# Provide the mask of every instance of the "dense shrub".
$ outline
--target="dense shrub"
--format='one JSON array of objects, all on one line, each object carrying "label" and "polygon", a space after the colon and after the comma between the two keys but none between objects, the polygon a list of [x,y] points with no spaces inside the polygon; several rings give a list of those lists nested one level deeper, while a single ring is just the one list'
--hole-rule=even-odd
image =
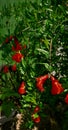
[{"label": "dense shrub", "polygon": [[0,72],[1,70],[0,77],[0,82],[1,90],[0,94],[1,100],[1,109],[4,113],[5,115],[9,116],[12,110],[12,109],[16,109],[20,112],[23,113],[23,119],[25,123],[26,124],[22,123],[22,128],[31,129],[37,123],[38,127],[49,129],[53,129],[53,128],[55,124],[55,128],[65,130],[68,128],[68,122],[67,124],[68,118],[68,68],[67,70],[68,62],[68,50],[67,39],[68,41],[67,34],[68,28],[67,21],[68,23],[67,15],[68,13],[67,8],[67,4],[68,3],[64,4],[64,1],[60,3],[59,1],[54,3],[50,0],[43,1],[39,0],[38,1],[32,0],[34,1],[23,1],[22,3],[5,6],[3,8],[0,15],[0,34],[1,38],[0,43]]}]

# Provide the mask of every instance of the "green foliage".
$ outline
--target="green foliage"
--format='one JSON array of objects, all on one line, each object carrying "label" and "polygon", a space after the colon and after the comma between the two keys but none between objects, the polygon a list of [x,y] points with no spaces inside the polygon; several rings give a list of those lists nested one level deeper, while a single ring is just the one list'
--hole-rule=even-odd
[{"label": "green foliage", "polygon": [[[39,113],[40,117],[41,115],[41,120],[44,120],[48,118],[46,117],[54,118],[58,123],[58,118],[59,118],[57,113],[59,113],[60,119],[60,127],[61,125],[61,121],[65,123],[62,124],[62,130],[66,130],[68,128],[67,124],[68,116],[68,109],[67,111],[68,106],[64,102],[65,94],[68,93],[68,69],[66,69],[68,66],[68,45],[67,43],[68,39],[67,34],[68,27],[67,23],[68,21],[67,16],[68,12],[67,9],[67,5],[63,5],[64,1],[62,2],[57,1],[53,2],[52,0],[42,0],[44,1],[38,0],[27,1],[25,0],[24,1],[18,4],[9,4],[8,6],[4,6],[1,11],[0,14],[0,37],[1,35],[0,42],[0,66],[2,66],[0,76],[1,77],[0,82],[1,91],[0,93],[0,97],[3,103],[2,103],[1,107],[4,112],[7,116],[10,115],[12,109],[17,109],[21,112],[24,113],[24,119],[25,125],[22,124],[22,128],[25,127],[30,130],[34,125],[34,121],[33,123],[31,116],[33,112],[34,106],[39,105],[41,109]],[[15,52],[12,51],[12,45],[14,45],[14,40],[13,40],[8,43],[4,43],[7,37],[11,36],[9,35],[16,36],[22,45],[22,46],[26,45],[26,48],[21,50],[21,52],[24,56],[24,57],[20,63],[16,63],[17,69],[16,72],[12,72],[10,68],[9,72],[4,74],[3,69],[3,65],[5,64],[10,66],[14,64],[15,63],[12,59],[12,56]],[[47,74],[53,74],[60,81],[63,86],[65,90],[63,93],[55,96],[51,95],[50,91],[52,86],[49,78],[44,85],[45,90],[46,91],[42,93],[37,89],[36,84],[36,78]],[[22,81],[25,81],[26,93],[25,95],[21,95],[18,93],[18,89]],[[65,117],[65,121],[63,120],[64,116]],[[62,109],[62,105],[64,109],[63,111]]]}]

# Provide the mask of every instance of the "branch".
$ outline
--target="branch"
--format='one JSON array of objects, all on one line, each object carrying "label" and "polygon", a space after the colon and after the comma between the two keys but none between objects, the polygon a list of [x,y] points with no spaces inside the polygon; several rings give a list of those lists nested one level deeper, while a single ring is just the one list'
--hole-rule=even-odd
[{"label": "branch", "polygon": [[15,117],[17,113],[16,109],[15,111],[14,109],[9,117],[3,116],[0,118],[0,126],[1,126],[8,122],[15,119],[13,118]]},{"label": "branch", "polygon": [[50,64],[51,66],[52,54],[52,40],[51,38],[50,47]]}]

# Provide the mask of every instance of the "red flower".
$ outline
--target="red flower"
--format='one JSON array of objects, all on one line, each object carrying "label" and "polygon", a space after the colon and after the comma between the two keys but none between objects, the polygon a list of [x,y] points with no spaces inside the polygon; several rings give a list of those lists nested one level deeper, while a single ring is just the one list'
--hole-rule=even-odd
[{"label": "red flower", "polygon": [[23,81],[20,86],[18,90],[18,93],[21,94],[21,95],[26,93],[25,84],[25,82]]},{"label": "red flower", "polygon": [[47,75],[41,76],[37,78],[36,77],[36,81],[42,81],[44,83],[48,78],[48,73]]},{"label": "red flower", "polygon": [[41,119],[39,115],[38,117],[34,119],[35,124],[36,123],[39,123]]},{"label": "red flower", "polygon": [[12,40],[13,36],[11,35],[10,37],[6,38],[5,43],[8,43]]},{"label": "red flower", "polygon": [[3,71],[4,73],[8,73],[9,71],[9,70],[8,66],[4,66]]},{"label": "red flower", "polygon": [[63,89],[62,84],[60,84],[58,80],[56,80],[52,75],[51,77],[52,85],[51,94],[54,95],[62,93],[64,91],[64,87]]},{"label": "red flower", "polygon": [[45,90],[43,86],[45,81],[48,79],[48,73],[47,75],[41,76],[37,78],[36,77],[37,84],[36,82],[36,87],[42,92],[46,91]]},{"label": "red flower", "polygon": [[19,88],[18,93],[21,95],[26,94],[26,90],[22,88]]},{"label": "red flower", "polygon": [[11,66],[12,71],[16,71],[17,67],[16,69],[16,64],[15,64]]},{"label": "red flower", "polygon": [[32,118],[32,120],[36,123],[40,123],[41,119],[40,116],[36,117],[35,118],[33,113]]},{"label": "red flower", "polygon": [[12,46],[12,50],[15,51],[23,50],[22,49],[22,45],[18,43],[18,44],[15,45],[17,46]]},{"label": "red flower", "polygon": [[15,35],[14,37],[14,42],[15,44],[19,44],[19,42],[17,38],[16,37]]},{"label": "red flower", "polygon": [[9,38],[6,38],[5,43],[8,43],[9,42]]},{"label": "red flower", "polygon": [[13,37],[12,35],[9,37],[10,41],[14,38]]},{"label": "red flower", "polygon": [[45,90],[43,86],[43,82],[42,81],[38,81],[36,84],[36,88],[37,87],[39,91],[44,92]]},{"label": "red flower", "polygon": [[66,104],[68,104],[68,94],[67,92],[65,99],[64,99]]},{"label": "red flower", "polygon": [[14,51],[17,51],[22,50],[22,46],[19,42],[17,38],[14,36],[14,40],[15,46],[12,46],[12,50]]},{"label": "red flower", "polygon": [[33,113],[36,113],[40,111],[40,107],[38,106],[37,105],[34,109]]},{"label": "red flower", "polygon": [[24,56],[20,53],[16,53],[12,56],[12,60],[16,61],[17,62],[21,62],[21,60]]}]

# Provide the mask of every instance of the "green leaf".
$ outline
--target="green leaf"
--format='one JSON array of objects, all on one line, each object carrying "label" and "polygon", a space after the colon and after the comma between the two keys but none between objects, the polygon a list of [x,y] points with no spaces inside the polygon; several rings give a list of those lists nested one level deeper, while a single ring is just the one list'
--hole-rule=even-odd
[{"label": "green leaf", "polygon": [[64,25],[63,26],[62,24],[60,28],[62,34],[64,31]]},{"label": "green leaf", "polygon": [[29,87],[28,86],[28,90],[32,85],[32,83],[29,79],[27,83]]},{"label": "green leaf", "polygon": [[37,118],[39,116],[38,113],[36,113],[32,116],[35,118]]},{"label": "green leaf", "polygon": [[5,116],[7,116],[8,117],[11,113],[13,108],[15,108],[14,103],[10,101],[11,102],[6,101],[8,102],[3,102],[2,107],[2,111],[4,112]]},{"label": "green leaf", "polygon": [[50,44],[48,40],[49,39],[44,38],[46,39],[42,39],[42,40],[46,46],[49,51],[49,46]]},{"label": "green leaf", "polygon": [[23,105],[23,109],[24,108],[30,107],[30,104],[27,104],[27,103]]},{"label": "green leaf", "polygon": [[18,97],[19,98],[20,97],[18,93],[14,92],[13,90],[9,90],[9,88],[4,88],[2,89],[3,93],[1,93],[1,99],[4,100],[10,97],[11,96]]},{"label": "green leaf", "polygon": [[37,50],[41,53],[45,55],[47,59],[48,57],[49,59],[49,52],[45,50],[41,49],[38,48]]},{"label": "green leaf", "polygon": [[52,66],[51,66],[47,63],[38,63],[44,65],[47,70],[51,72],[53,70]]},{"label": "green leaf", "polygon": [[25,70],[26,66],[26,62],[23,58],[22,60],[22,66]]},{"label": "green leaf", "polygon": [[48,69],[49,68],[49,64],[48,63],[44,63],[45,67]]}]

